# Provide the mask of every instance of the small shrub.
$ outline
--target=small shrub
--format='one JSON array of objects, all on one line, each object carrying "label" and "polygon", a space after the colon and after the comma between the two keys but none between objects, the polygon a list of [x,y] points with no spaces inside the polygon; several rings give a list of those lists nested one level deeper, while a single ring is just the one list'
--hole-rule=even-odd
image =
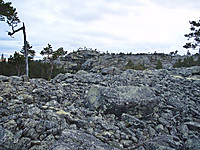
[{"label": "small shrub", "polygon": [[163,67],[163,66],[160,60],[157,61],[156,69],[162,69]]}]

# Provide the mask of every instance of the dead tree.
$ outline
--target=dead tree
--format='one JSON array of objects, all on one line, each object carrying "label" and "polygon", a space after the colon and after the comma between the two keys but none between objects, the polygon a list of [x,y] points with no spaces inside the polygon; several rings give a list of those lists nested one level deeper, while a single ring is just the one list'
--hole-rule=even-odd
[{"label": "dead tree", "polygon": [[26,76],[29,77],[28,72],[29,68],[28,67],[28,56],[27,47],[26,34],[25,29],[25,25],[23,22],[23,26],[20,28],[16,30],[15,30],[13,26],[12,27],[12,32],[8,32],[8,35],[12,36],[12,35],[21,30],[23,30],[24,40],[25,55],[26,63]]}]

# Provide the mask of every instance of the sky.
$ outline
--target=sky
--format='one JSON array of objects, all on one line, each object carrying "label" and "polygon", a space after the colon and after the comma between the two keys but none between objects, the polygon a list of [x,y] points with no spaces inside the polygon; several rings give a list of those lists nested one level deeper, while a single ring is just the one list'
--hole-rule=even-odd
[{"label": "sky", "polygon": [[[27,35],[27,40],[36,52],[36,58],[41,58],[40,51],[50,43],[55,51],[62,46],[68,53],[81,47],[86,47],[98,50],[105,53],[107,51],[117,53],[121,52],[144,53],[155,53],[153,52],[168,53],[178,50],[178,53],[182,55],[187,53],[187,50],[182,47],[187,42],[187,38],[184,37],[184,34],[190,33],[190,26],[189,21],[199,20],[200,14],[200,0],[55,0],[12,0],[12,4],[17,10],[20,20],[25,23]],[[0,54],[3,54],[8,57],[16,51],[20,51],[23,45],[23,32],[14,33],[14,39],[7,35],[7,31],[11,30],[6,23],[1,21],[0,24]],[[16,29],[22,26],[21,22]],[[198,51],[191,51],[191,53],[195,53]]]}]

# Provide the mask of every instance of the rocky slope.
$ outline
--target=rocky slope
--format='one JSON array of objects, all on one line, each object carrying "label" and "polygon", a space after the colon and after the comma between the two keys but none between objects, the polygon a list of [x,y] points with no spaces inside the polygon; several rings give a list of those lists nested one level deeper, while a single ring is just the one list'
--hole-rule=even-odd
[{"label": "rocky slope", "polygon": [[144,150],[178,150],[196,150],[200,149],[200,67],[190,67],[192,68],[169,69],[137,71],[131,70],[104,75],[96,73],[89,73],[84,71],[80,71],[75,74],[68,73],[59,75],[50,81],[42,79],[32,79],[28,80],[24,77],[10,77],[0,76],[0,149],[4,150],[8,149],[10,150],[27,149],[34,150],[43,149],[56,150],[89,149],[93,150],[102,149],[109,150],[120,149],[127,150],[131,149]]},{"label": "rocky slope", "polygon": [[[79,70],[83,70],[95,73],[99,73],[105,69],[110,67],[114,67],[118,68],[122,70],[126,70],[128,62],[131,61],[134,65],[134,69],[139,70],[143,70],[144,68],[149,69],[154,69],[158,67],[159,66],[157,66],[159,62],[161,63],[163,68],[166,69],[173,68],[173,67],[178,61],[182,61],[188,57],[190,57],[189,55],[187,56],[173,55],[161,53],[147,54],[138,54],[126,53],[128,54],[121,53],[117,54],[113,53],[100,53],[99,51],[95,50],[89,50],[85,49],[87,50],[82,50],[74,51],[68,54],[63,58],[59,60],[55,60],[55,65],[59,68],[63,67],[65,71],[74,73],[78,71]],[[196,61],[197,61],[199,56],[198,55],[194,55],[192,56],[195,62]]]}]

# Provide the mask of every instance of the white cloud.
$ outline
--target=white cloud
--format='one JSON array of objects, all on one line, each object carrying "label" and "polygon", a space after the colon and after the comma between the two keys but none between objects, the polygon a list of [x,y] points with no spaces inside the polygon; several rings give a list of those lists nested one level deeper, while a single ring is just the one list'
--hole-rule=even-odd
[{"label": "white cloud", "polygon": [[[196,8],[200,5],[200,1],[192,0],[169,0],[167,1],[153,0],[86,0],[82,1],[78,0],[57,0],[59,1],[51,0],[36,0],[32,1],[20,0],[16,0],[12,3],[18,10],[20,19],[25,22],[27,33],[27,38],[38,54],[48,43],[51,43],[54,49],[56,49],[62,46],[67,50],[76,49],[81,46],[86,46],[96,48],[100,50],[116,52],[122,51],[128,51],[137,52],[141,50],[148,52],[161,51],[169,52],[178,49],[183,55],[187,51],[181,48],[186,41],[184,34],[188,33],[190,27],[189,20],[198,20],[200,10]],[[19,41],[23,41],[22,34],[17,33],[14,40]],[[17,45],[13,45],[10,42],[10,46],[20,50],[22,46]],[[1,47],[7,47],[2,41],[0,46]],[[5,25],[0,25],[5,31]],[[4,35],[0,35],[0,42],[2,39]]]}]

